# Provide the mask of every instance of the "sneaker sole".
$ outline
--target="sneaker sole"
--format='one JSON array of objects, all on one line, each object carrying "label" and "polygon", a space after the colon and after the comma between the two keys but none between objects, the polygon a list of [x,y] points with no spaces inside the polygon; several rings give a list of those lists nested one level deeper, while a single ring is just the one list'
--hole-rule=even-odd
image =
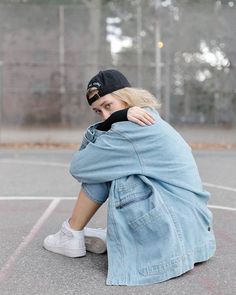
[{"label": "sneaker sole", "polygon": [[98,254],[102,254],[106,252],[107,249],[105,241],[100,238],[96,237],[91,237],[85,236],[85,240],[86,250],[90,252]]},{"label": "sneaker sole", "polygon": [[71,249],[67,249],[67,250],[57,247],[52,247],[48,245],[43,245],[43,246],[45,249],[54,253],[63,255],[69,257],[74,258],[78,257],[82,257],[86,256],[86,250]]}]

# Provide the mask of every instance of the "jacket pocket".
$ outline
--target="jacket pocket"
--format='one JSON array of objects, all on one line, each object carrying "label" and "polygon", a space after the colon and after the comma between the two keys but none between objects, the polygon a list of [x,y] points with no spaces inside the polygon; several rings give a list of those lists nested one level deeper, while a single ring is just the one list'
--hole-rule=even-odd
[{"label": "jacket pocket", "polygon": [[129,222],[129,226],[131,230],[131,233],[135,241],[134,252],[136,249],[137,264],[138,270],[141,275],[161,274],[162,273],[169,270],[174,266],[170,263],[171,259],[181,256],[181,244],[171,217],[169,214],[167,209],[162,205],[155,207],[145,214],[141,216],[136,219]]},{"label": "jacket pocket", "polygon": [[147,199],[152,195],[152,191],[150,187],[146,184],[136,175],[132,175],[125,178],[120,179],[116,181],[116,186],[115,191],[116,189],[115,200],[115,206],[117,209],[121,209],[135,204],[135,203],[143,201]]},{"label": "jacket pocket", "polygon": [[143,227],[145,227],[155,222],[156,219],[159,219],[164,215],[162,210],[159,208],[157,208],[155,207],[148,212],[134,220],[128,223],[134,230],[138,230],[138,228]]},{"label": "jacket pocket", "polygon": [[149,198],[152,194],[152,192],[151,191],[147,192],[145,191],[141,191],[139,192],[133,193],[129,193],[129,194],[125,196],[116,203],[116,208],[119,209],[129,206],[137,202],[139,202]]},{"label": "jacket pocket", "polygon": [[155,203],[153,200],[153,195],[152,190],[148,188],[144,190],[140,187],[137,186],[133,188],[129,188],[129,190],[117,192],[115,203],[115,207],[120,217],[120,218],[124,220],[126,224],[133,220],[135,220],[139,217],[143,215],[151,210],[155,207]]}]

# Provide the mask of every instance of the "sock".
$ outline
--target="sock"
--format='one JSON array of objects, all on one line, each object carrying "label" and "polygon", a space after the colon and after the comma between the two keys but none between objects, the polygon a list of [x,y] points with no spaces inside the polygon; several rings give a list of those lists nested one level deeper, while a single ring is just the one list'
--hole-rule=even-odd
[{"label": "sock", "polygon": [[69,222],[70,220],[70,218],[69,218],[66,223],[66,224],[71,231],[77,233],[82,233],[80,234],[84,233],[84,230],[78,230],[72,229]]}]

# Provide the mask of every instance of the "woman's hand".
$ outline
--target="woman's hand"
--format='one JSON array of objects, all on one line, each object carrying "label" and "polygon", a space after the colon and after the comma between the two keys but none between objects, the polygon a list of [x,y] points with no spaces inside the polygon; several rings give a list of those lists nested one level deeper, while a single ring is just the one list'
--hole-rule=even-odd
[{"label": "woman's hand", "polygon": [[146,111],[142,108],[135,106],[134,107],[130,107],[128,110],[127,117],[129,121],[136,123],[142,126],[151,125],[155,122],[155,119]]}]

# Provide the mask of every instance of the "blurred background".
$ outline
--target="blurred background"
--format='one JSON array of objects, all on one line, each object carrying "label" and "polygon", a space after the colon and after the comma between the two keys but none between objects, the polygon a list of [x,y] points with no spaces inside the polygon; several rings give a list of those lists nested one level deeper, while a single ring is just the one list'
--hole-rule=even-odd
[{"label": "blurred background", "polygon": [[162,103],[161,115],[172,124],[180,126],[193,126],[235,129],[236,123],[236,1],[220,0],[132,0],[126,1],[112,0],[6,0],[0,2],[0,142],[7,140],[9,133],[14,131],[15,136],[23,130],[34,130],[43,129],[64,130],[83,129],[97,118],[88,108],[85,96],[85,92],[88,80],[101,69],[116,68],[126,75],[133,86],[149,89]]}]

